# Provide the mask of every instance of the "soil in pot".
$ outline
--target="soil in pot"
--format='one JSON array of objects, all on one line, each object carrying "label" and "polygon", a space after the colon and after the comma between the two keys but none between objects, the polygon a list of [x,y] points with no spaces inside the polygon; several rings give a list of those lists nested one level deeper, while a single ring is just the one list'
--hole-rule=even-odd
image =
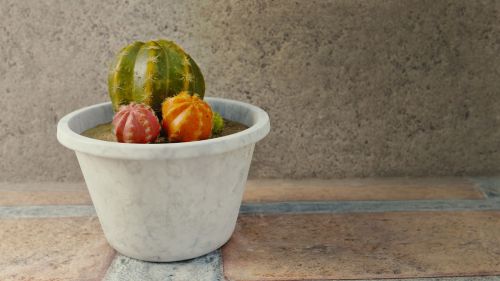
[{"label": "soil in pot", "polygon": [[[106,141],[117,142],[116,138],[112,131],[112,125],[110,121],[109,123],[105,123],[89,129],[81,133],[81,135],[91,138]],[[218,134],[212,136],[211,138],[215,138],[225,136],[239,132],[244,130],[248,128],[247,126],[238,122],[233,121],[224,119],[224,127],[222,132]],[[156,142],[157,143],[169,143],[164,136],[160,136]]]}]

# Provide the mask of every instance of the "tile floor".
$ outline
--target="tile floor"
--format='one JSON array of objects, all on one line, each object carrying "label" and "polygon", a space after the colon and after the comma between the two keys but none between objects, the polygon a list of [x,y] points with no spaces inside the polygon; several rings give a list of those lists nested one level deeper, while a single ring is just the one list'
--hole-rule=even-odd
[{"label": "tile floor", "polygon": [[463,211],[457,212],[441,211],[439,212],[385,212],[377,213],[246,215],[240,217],[237,229],[229,243],[223,249],[223,259],[226,276],[229,280],[323,280],[396,278],[450,276],[469,276],[500,273],[500,212],[490,211]]},{"label": "tile floor", "polygon": [[42,218],[0,219],[0,280],[99,280],[103,278],[115,254],[114,250],[107,244],[98,221],[96,217]]},{"label": "tile floor", "polygon": [[500,205],[500,177],[466,179],[462,178],[412,179],[405,178],[325,181],[319,180],[286,181],[282,180],[249,181],[237,226],[233,237],[221,250],[193,260],[175,263],[150,263],[134,260],[116,253],[106,243],[84,184],[0,184],[0,280],[192,280],[325,280],[348,279],[362,280],[386,278],[417,280],[500,280]]}]

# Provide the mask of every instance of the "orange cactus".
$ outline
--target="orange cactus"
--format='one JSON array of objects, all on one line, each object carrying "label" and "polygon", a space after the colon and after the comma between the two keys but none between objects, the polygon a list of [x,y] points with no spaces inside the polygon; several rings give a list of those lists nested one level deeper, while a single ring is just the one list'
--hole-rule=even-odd
[{"label": "orange cactus", "polygon": [[210,106],[196,95],[191,96],[186,92],[182,92],[175,96],[167,99],[162,103],[162,126],[170,142],[187,142],[207,139],[211,137],[212,129],[212,111]]}]

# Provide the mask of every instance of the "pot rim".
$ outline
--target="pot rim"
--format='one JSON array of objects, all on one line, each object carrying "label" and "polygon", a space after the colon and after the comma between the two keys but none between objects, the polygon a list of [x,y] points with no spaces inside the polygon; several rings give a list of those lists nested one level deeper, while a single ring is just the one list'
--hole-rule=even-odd
[{"label": "pot rim", "polygon": [[140,144],[122,143],[99,140],[83,136],[76,132],[70,128],[70,123],[84,113],[91,110],[95,110],[100,108],[111,107],[111,102],[106,102],[97,104],[79,109],[68,114],[61,118],[57,126],[57,139],[64,146],[72,150],[102,157],[119,159],[142,160],[167,159],[188,158],[209,155],[219,154],[253,144],[265,137],[270,132],[270,123],[268,114],[259,107],[246,103],[229,99],[210,97],[203,99],[210,104],[221,104],[246,110],[251,116],[254,123],[245,130],[229,135],[212,139],[191,142],[175,143],[153,144]]}]

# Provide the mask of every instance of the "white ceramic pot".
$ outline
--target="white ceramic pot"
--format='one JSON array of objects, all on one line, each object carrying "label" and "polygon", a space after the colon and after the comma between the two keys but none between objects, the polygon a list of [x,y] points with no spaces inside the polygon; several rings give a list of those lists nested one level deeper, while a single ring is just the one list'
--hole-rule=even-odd
[{"label": "white ceramic pot", "polygon": [[102,141],[81,136],[80,133],[99,124],[110,122],[114,116],[110,103],[103,103],[81,109],[67,115],[58,122],[57,137],[61,144],[75,151],[99,219],[109,244],[119,252],[127,256],[142,260],[160,262],[175,261],[193,258],[210,252],[222,246],[231,236],[235,226],[251,161],[255,143],[265,137],[270,129],[269,118],[266,112],[257,107],[241,102],[218,98],[205,98],[205,100],[226,119],[240,122],[250,127],[236,134],[208,140],[184,143],[160,144],[128,144]]}]

